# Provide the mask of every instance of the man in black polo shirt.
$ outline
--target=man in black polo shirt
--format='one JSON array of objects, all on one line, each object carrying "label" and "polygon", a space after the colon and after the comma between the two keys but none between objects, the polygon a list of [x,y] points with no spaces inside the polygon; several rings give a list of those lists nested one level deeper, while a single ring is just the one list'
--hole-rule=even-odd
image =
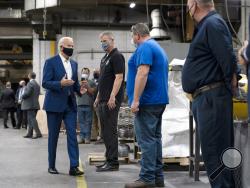
[{"label": "man in black polo shirt", "polygon": [[118,145],[117,126],[118,112],[123,98],[125,67],[125,61],[124,57],[114,46],[114,35],[110,32],[104,32],[100,34],[100,39],[103,50],[106,52],[105,56],[102,58],[100,66],[100,73],[98,89],[98,93],[94,105],[98,105],[102,132],[103,134],[103,139],[105,144],[106,150],[105,157],[106,155],[106,161],[104,164],[97,166],[97,172],[112,171],[119,170],[118,153]]},{"label": "man in black polo shirt", "polygon": [[221,164],[221,157],[224,150],[234,146],[233,127],[232,96],[236,83],[236,75],[237,69],[236,62],[236,58],[233,52],[232,41],[231,35],[226,23],[215,11],[213,0],[188,0],[188,6],[190,15],[197,23],[194,33],[193,38],[185,64],[183,68],[182,77],[182,85],[185,92],[192,94],[193,98],[192,109],[197,126],[197,129],[201,143],[202,155],[210,182],[212,188],[235,188],[232,171],[226,169],[219,174],[216,178],[212,178],[213,173]]}]

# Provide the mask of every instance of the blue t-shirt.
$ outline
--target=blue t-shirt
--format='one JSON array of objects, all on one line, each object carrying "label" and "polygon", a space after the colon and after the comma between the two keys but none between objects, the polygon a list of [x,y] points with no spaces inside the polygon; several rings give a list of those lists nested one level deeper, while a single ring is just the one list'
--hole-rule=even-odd
[{"label": "blue t-shirt", "polygon": [[135,81],[136,76],[137,72],[137,68],[141,65],[149,65],[150,69],[148,75],[147,82],[143,92],[140,98],[140,105],[154,105],[167,104],[169,103],[168,94],[168,59],[166,53],[154,39],[150,39],[139,45],[139,46],[131,57],[128,62],[127,86],[127,93],[130,106],[133,100]]}]

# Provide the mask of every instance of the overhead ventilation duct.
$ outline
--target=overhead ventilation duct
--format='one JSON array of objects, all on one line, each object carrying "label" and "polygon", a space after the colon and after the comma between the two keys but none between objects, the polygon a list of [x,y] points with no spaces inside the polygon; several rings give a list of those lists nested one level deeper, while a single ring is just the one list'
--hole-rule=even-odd
[{"label": "overhead ventilation duct", "polygon": [[167,32],[163,29],[162,20],[160,13],[160,10],[159,9],[155,9],[151,12],[152,26],[152,30],[150,32],[150,36],[155,39],[158,40],[166,40],[170,39],[170,37]]}]

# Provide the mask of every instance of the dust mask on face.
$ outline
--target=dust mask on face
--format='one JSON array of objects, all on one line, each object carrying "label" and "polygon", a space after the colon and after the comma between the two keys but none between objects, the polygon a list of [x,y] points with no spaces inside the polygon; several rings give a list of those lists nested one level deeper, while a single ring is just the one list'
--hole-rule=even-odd
[{"label": "dust mask on face", "polygon": [[134,42],[133,38],[131,38],[131,43],[136,49],[138,46],[138,44]]},{"label": "dust mask on face", "polygon": [[89,76],[88,74],[84,73],[81,75],[81,80],[88,80]]}]

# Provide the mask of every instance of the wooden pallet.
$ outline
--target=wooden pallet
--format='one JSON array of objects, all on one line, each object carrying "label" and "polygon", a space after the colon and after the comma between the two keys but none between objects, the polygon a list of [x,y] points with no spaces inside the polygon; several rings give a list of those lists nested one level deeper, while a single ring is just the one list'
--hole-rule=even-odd
[{"label": "wooden pallet", "polygon": [[[189,158],[187,157],[169,157],[161,159],[163,160],[163,163],[168,164],[179,164],[181,166],[188,166],[189,164]],[[137,152],[137,156],[139,160],[141,157],[141,152]]]},{"label": "wooden pallet", "polygon": [[179,164],[181,166],[188,166],[189,164],[189,158],[187,157],[170,157],[166,158],[163,158],[163,163],[168,164]]},{"label": "wooden pallet", "polygon": [[[104,155],[104,153],[89,153],[88,156],[88,160],[90,165],[93,165],[104,162],[106,159]],[[119,159],[119,161],[127,163],[127,164],[130,163],[129,157],[119,157],[118,161]]]}]

